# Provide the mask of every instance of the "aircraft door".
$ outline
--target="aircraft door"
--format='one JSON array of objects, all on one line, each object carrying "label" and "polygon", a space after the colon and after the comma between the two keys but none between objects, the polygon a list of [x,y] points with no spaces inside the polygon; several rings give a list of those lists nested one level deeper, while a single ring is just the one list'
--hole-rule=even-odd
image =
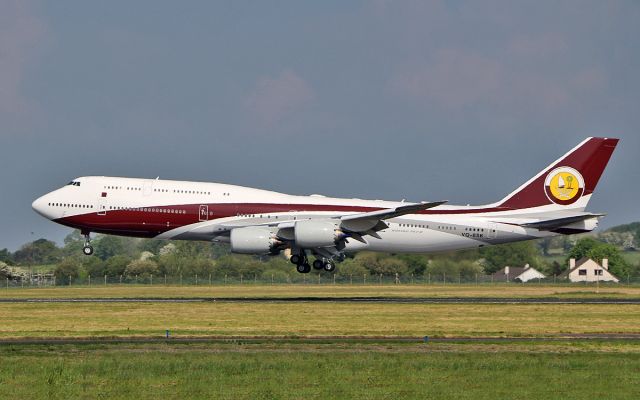
[{"label": "aircraft door", "polygon": [[148,180],[144,182],[143,189],[143,195],[145,196],[149,196],[152,194],[153,190],[153,185],[154,181],[152,180]]},{"label": "aircraft door", "polygon": [[207,221],[208,219],[209,212],[208,211],[208,205],[200,205],[199,208],[199,221]]},{"label": "aircraft door", "polygon": [[103,197],[99,197],[97,202],[98,206],[97,215],[106,215],[106,198]]}]

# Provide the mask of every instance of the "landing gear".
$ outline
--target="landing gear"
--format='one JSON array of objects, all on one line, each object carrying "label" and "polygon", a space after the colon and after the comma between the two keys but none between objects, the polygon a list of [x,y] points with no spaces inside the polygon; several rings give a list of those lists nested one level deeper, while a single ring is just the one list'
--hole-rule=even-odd
[{"label": "landing gear", "polygon": [[85,236],[85,241],[83,249],[83,253],[88,256],[92,255],[94,251],[94,250],[90,243],[91,241],[89,232],[85,233],[83,232],[84,238]]},{"label": "landing gear", "polygon": [[308,273],[311,271],[311,267],[308,262],[306,255],[302,254],[293,254],[290,259],[291,263],[295,264],[296,266],[296,270],[300,273]]},{"label": "landing gear", "polygon": [[320,270],[324,268],[325,264],[322,259],[316,259],[312,264],[313,268],[316,270]]},{"label": "landing gear", "polygon": [[323,264],[324,271],[331,272],[335,271],[336,267],[334,263],[330,261],[325,261]]},{"label": "landing gear", "polygon": [[308,263],[304,263],[302,264],[298,264],[296,267],[297,272],[302,273],[308,273],[311,271],[311,267]]},{"label": "landing gear", "polygon": [[296,254],[295,254],[291,256],[290,261],[292,263],[298,265],[302,265],[300,264],[304,263],[304,257],[300,255]]}]

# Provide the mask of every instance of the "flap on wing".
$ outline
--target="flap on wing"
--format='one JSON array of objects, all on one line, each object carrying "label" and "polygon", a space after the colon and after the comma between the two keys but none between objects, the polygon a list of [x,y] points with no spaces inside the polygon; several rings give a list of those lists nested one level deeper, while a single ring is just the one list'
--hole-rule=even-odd
[{"label": "flap on wing", "polygon": [[366,232],[372,230],[378,230],[385,229],[387,225],[378,223],[384,220],[428,209],[433,208],[446,203],[448,201],[439,201],[437,202],[428,202],[401,206],[391,209],[386,209],[364,213],[347,215],[340,218],[341,222],[340,226],[344,229],[354,232]]},{"label": "flap on wing", "polygon": [[604,216],[606,214],[584,214],[575,216],[552,219],[539,221],[530,223],[521,224],[520,226],[528,228],[533,228],[541,230],[553,230],[570,224]]}]

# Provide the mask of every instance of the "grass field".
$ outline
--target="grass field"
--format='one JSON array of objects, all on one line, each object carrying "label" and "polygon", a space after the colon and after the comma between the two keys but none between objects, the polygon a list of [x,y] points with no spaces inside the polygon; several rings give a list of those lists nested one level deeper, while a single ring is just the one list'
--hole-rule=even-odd
[{"label": "grass field", "polygon": [[41,399],[113,398],[124,399],[372,399],[584,399],[588,398],[633,399],[640,397],[640,350],[636,344],[620,344],[583,348],[578,345],[547,346],[527,345],[486,346],[425,344],[421,345],[282,345],[274,346],[228,345],[48,346],[15,346],[4,350],[0,367],[0,398]]},{"label": "grass field", "polygon": [[176,336],[226,335],[231,336],[258,335],[285,336],[320,336],[329,335],[352,336],[497,336],[544,336],[568,333],[578,334],[595,333],[640,333],[640,305],[597,304],[454,304],[340,303],[230,303],[226,302],[188,303],[121,303],[14,303],[2,304],[0,308],[0,337],[104,337],[127,336],[162,336],[167,328]]},{"label": "grass field", "polygon": [[[640,334],[640,305],[628,304],[453,304],[321,302],[273,302],[269,301],[172,303],[134,301],[107,303],[0,303],[0,338],[61,338],[162,337],[169,328],[173,337],[212,336],[256,336],[298,338],[290,341],[261,341],[234,340],[199,344],[158,343],[136,344],[21,345],[0,343],[0,398],[56,399],[116,398],[121,399],[303,399],[515,399],[582,399],[587,398],[640,399],[640,340],[516,341],[399,343],[381,340],[364,341],[361,337],[547,337],[607,333]],[[595,293],[595,287],[503,285],[366,286],[332,285],[248,285],[201,287],[125,286],[0,290],[0,298],[217,297],[397,297],[588,297],[639,298],[639,287],[608,286]],[[305,337],[340,336],[350,340],[325,339],[318,342]]]},{"label": "grass field", "polygon": [[217,298],[240,297],[248,298],[255,297],[399,297],[522,297],[533,298],[540,297],[583,298],[587,297],[598,298],[640,298],[640,285],[631,286],[612,284],[595,286],[595,284],[556,285],[532,284],[491,284],[469,285],[449,284],[413,285],[409,284],[399,285],[387,284],[383,285],[309,284],[278,284],[274,285],[249,283],[242,285],[185,286],[141,285],[121,285],[68,287],[18,288],[0,289],[0,298],[127,298],[164,297],[179,298],[200,297]]}]

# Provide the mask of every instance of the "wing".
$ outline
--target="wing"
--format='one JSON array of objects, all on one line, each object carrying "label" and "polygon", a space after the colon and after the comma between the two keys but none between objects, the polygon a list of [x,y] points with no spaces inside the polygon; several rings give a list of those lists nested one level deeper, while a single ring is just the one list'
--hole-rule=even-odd
[{"label": "wing", "polygon": [[446,203],[448,201],[440,201],[436,202],[426,202],[401,206],[395,208],[387,209],[364,213],[353,214],[340,217],[340,227],[345,231],[349,232],[354,239],[364,242],[361,235],[370,235],[377,238],[381,237],[375,232],[388,228],[388,225],[383,221],[385,220],[408,214],[412,214],[424,210],[436,207]]}]

